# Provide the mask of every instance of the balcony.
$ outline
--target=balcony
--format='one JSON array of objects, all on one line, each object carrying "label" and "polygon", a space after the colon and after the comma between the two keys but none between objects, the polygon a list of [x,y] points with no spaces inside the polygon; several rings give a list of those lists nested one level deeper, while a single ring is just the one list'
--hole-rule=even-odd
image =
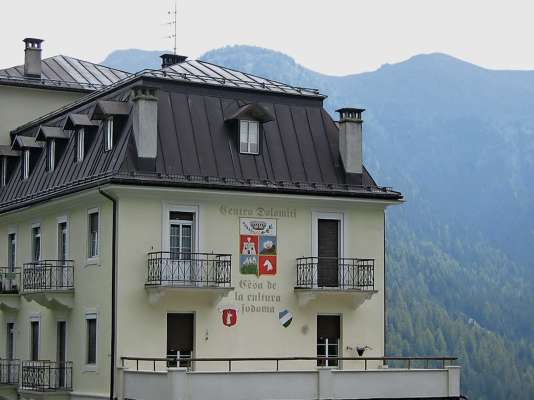
[{"label": "balcony", "polygon": [[345,258],[315,257],[303,257],[297,259],[297,281],[294,290],[298,297],[299,305],[304,306],[313,300],[334,297],[338,300],[347,300],[351,302],[353,307],[356,308],[369,299],[376,293],[374,279],[375,268],[373,259]]},{"label": "balcony", "polygon": [[[262,400],[268,393],[268,398],[273,400],[292,399],[310,400],[315,399],[413,399],[417,398],[448,399],[458,399],[460,395],[460,367],[449,365],[457,359],[453,357],[409,357],[328,358],[343,366],[339,368],[317,367],[317,362],[326,358],[308,357],[264,358],[198,358],[190,360],[195,369],[167,367],[170,359],[123,357],[122,379],[124,391],[123,398],[140,399],[182,399],[199,400],[216,398],[220,400]],[[400,364],[400,367],[387,367],[385,363]]]},{"label": "balcony", "polygon": [[18,310],[20,305],[20,299],[19,295],[20,285],[20,272],[19,268],[3,267],[0,270],[0,310],[7,312],[12,312]]},{"label": "balcony", "polygon": [[201,253],[152,252],[148,254],[147,274],[145,286],[149,294],[149,301],[156,304],[166,293],[179,293],[211,295],[214,302],[228,294],[233,288],[231,284],[231,255],[227,254]]},{"label": "balcony", "polygon": [[33,300],[42,305],[51,309],[72,309],[74,301],[74,262],[70,260],[43,260],[24,264],[22,271],[22,294],[29,300]]},{"label": "balcony", "polygon": [[20,361],[15,359],[11,360],[4,359],[0,359],[0,385],[18,386],[19,382],[19,375]]},{"label": "balcony", "polygon": [[72,391],[72,362],[69,361],[60,363],[52,361],[43,361],[23,361],[21,368],[22,372],[21,379],[20,391],[43,392]]}]

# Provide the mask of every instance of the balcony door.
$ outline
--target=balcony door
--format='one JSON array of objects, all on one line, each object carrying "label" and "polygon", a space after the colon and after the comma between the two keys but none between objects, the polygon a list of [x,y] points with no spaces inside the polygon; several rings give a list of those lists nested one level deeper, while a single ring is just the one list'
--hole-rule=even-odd
[{"label": "balcony door", "polygon": [[[340,357],[341,332],[341,320],[339,315],[317,315],[317,357]],[[323,366],[339,366],[338,360],[331,360],[325,359],[323,360],[318,360],[316,365]]]},{"label": "balcony door", "polygon": [[58,222],[57,229],[57,234],[58,236],[57,241],[58,249],[57,247],[58,263],[57,267],[51,274],[57,274],[57,286],[62,289],[68,281],[68,270],[65,262],[68,258],[68,224],[65,218]]},{"label": "balcony door", "polygon": [[39,344],[40,340],[39,337],[40,329],[39,324],[40,326],[39,320],[31,320],[30,323],[30,361],[39,361]]},{"label": "balcony door", "polygon": [[66,370],[65,366],[67,349],[67,340],[66,321],[58,321],[57,324],[57,373],[58,371],[57,380],[57,386],[61,388],[65,387],[66,377]]},{"label": "balcony door", "polygon": [[13,322],[8,322],[6,326],[7,327],[6,338],[6,358],[9,360],[13,360],[15,357],[15,323]]},{"label": "balcony door", "polygon": [[169,313],[167,316],[167,358],[173,360],[168,363],[170,367],[191,367],[190,359],[193,357],[194,347],[194,314],[190,313]]},{"label": "balcony door", "polygon": [[192,283],[195,279],[194,266],[194,258],[192,254],[194,251],[194,213],[171,211],[169,215],[169,237],[170,265],[162,271],[162,275],[163,281],[170,281],[174,283]]},{"label": "balcony door", "polygon": [[339,286],[339,267],[340,247],[341,225],[339,219],[323,219],[319,218],[317,221],[317,255],[318,259],[317,270],[317,285],[320,287],[335,287]]}]

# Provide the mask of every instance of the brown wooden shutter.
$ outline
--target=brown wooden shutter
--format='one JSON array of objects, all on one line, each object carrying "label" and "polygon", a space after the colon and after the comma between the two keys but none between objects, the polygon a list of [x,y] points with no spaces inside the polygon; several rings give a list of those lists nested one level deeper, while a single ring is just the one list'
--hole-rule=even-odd
[{"label": "brown wooden shutter", "polygon": [[336,315],[317,315],[317,338],[340,339],[340,317]]},{"label": "brown wooden shutter", "polygon": [[170,351],[193,351],[194,329],[194,314],[168,314],[167,319],[167,349]]}]

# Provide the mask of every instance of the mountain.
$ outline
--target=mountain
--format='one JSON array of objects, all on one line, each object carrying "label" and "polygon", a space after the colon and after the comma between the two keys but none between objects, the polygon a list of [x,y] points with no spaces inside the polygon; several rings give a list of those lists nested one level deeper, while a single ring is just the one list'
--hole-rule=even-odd
[{"label": "mountain", "polygon": [[384,65],[376,71],[339,77],[325,75],[306,69],[282,53],[250,46],[231,46],[211,51],[202,56],[204,60],[301,86],[317,88],[328,97],[324,105],[332,114],[340,106],[364,106],[364,146],[366,166],[381,185],[392,186],[406,194],[407,204],[388,210],[388,314],[387,353],[401,355],[454,354],[460,357],[463,390],[472,399],[530,399],[534,397],[534,256],[534,112],[534,71],[489,71],[443,54],[418,55],[400,63]]},{"label": "mountain", "polygon": [[150,51],[135,49],[123,49],[119,50],[116,50],[109,54],[102,63],[102,64],[110,67],[120,69],[132,73],[134,73],[144,69],[159,69],[161,66],[160,54],[161,55],[167,52],[163,51]]}]

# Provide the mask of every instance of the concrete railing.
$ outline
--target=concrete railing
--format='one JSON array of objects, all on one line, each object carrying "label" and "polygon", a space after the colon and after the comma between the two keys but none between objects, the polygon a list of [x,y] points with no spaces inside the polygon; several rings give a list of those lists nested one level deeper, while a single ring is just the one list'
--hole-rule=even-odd
[{"label": "concrete railing", "polygon": [[340,370],[329,368],[318,368],[314,370],[294,371],[243,371],[221,372],[191,372],[184,368],[170,368],[165,371],[153,372],[123,369],[120,377],[121,399],[202,400],[208,399],[227,400],[290,400],[378,398],[460,398],[460,367],[448,366],[442,369],[400,369],[386,368],[363,370]]}]

